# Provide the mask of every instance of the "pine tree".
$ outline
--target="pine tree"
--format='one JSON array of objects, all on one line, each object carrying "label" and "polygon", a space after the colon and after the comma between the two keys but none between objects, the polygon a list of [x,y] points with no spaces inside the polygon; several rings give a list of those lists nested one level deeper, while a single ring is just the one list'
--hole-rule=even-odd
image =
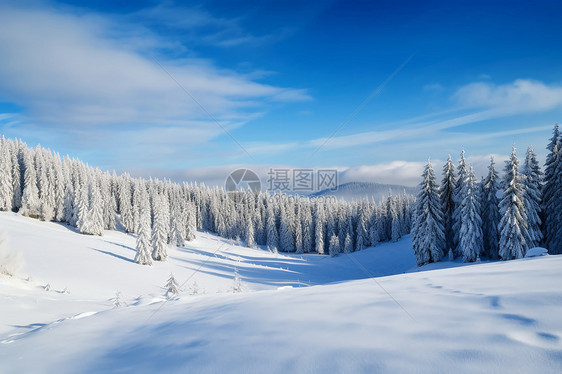
[{"label": "pine tree", "polygon": [[33,161],[31,158],[30,152],[28,149],[24,154],[24,163],[25,167],[24,174],[24,183],[22,199],[22,214],[31,217],[40,217],[40,210],[39,193],[37,185],[37,178]]},{"label": "pine tree", "polygon": [[180,287],[173,274],[174,273],[170,273],[170,276],[165,286],[166,291],[165,293],[165,297],[169,299],[179,294],[180,290]]},{"label": "pine tree", "polygon": [[445,252],[449,252],[449,249],[455,248],[453,225],[454,219],[453,219],[455,208],[454,194],[456,186],[455,172],[455,168],[450,155],[449,154],[448,159],[443,168],[443,177],[439,192],[439,194],[441,205],[441,209],[443,213],[443,223],[446,241],[445,248]]},{"label": "pine tree", "polygon": [[475,262],[482,252],[483,248],[482,237],[482,221],[480,215],[480,211],[479,190],[474,173],[471,166],[469,171],[467,181],[461,194],[462,198],[460,206],[461,210],[460,220],[461,224],[459,235],[459,247],[456,252],[462,253],[464,262]]},{"label": "pine tree", "polygon": [[164,203],[164,198],[160,195],[156,195],[154,198],[153,210],[154,209],[153,215],[154,215],[152,231],[152,245],[153,249],[152,258],[157,261],[165,261],[167,258],[167,252],[166,248],[167,240],[167,235],[169,220],[164,211],[165,208]]},{"label": "pine tree", "polygon": [[286,210],[281,209],[282,214],[280,218],[279,236],[280,248],[282,251],[289,252],[295,252],[294,239],[293,234],[290,228],[291,223],[290,218],[286,211]]},{"label": "pine tree", "polygon": [[316,211],[315,234],[315,251],[319,254],[324,254],[324,223],[325,217],[323,208],[318,204],[316,207]]},{"label": "pine tree", "polygon": [[559,192],[562,191],[562,141],[557,122],[554,127],[553,134],[547,147],[548,153],[546,158],[545,167],[542,207],[543,221],[544,244],[550,254],[558,254],[562,253],[562,237],[558,232],[562,224],[562,194]]},{"label": "pine tree", "polygon": [[343,253],[348,254],[352,252],[353,252],[353,243],[349,234],[349,233],[345,236],[344,245]]},{"label": "pine tree", "polygon": [[334,257],[338,255],[341,251],[340,246],[340,241],[338,237],[335,234],[331,236],[329,243],[329,252],[330,256]]},{"label": "pine tree", "polygon": [[12,167],[11,162],[10,149],[6,140],[2,138],[0,141],[0,210],[8,211],[7,210],[12,210],[13,194]]},{"label": "pine tree", "polygon": [[443,219],[439,197],[438,186],[436,182],[432,166],[429,160],[422,175],[422,182],[420,182],[418,195],[415,210],[415,220],[413,224],[412,237],[414,250],[418,266],[428,263],[440,261],[444,255],[445,245],[445,238],[443,226]]},{"label": "pine tree", "polygon": [[246,222],[245,231],[246,245],[251,248],[255,247],[254,230],[254,224],[252,219],[248,219]]},{"label": "pine tree", "polygon": [[527,217],[528,235],[525,239],[529,249],[540,245],[542,241],[541,222],[540,216],[541,212],[542,188],[541,183],[542,173],[534,152],[532,147],[528,147],[522,173],[524,177],[524,204]]},{"label": "pine tree", "polygon": [[186,231],[185,238],[187,241],[191,241],[195,239],[196,237],[196,210],[192,203],[187,202],[186,207],[186,213],[187,217],[186,222]]},{"label": "pine tree", "polygon": [[276,224],[276,219],[272,208],[269,204],[267,212],[267,248],[271,251],[276,252],[279,248],[279,239]]},{"label": "pine tree", "polygon": [[500,234],[499,249],[499,255],[502,260],[518,259],[524,257],[527,247],[525,238],[528,237],[527,228],[527,217],[525,212],[524,199],[524,188],[522,178],[519,173],[515,147],[513,147],[510,159],[506,161],[505,174],[503,181],[503,196],[500,202],[500,213],[501,219],[498,229]]},{"label": "pine tree", "polygon": [[152,261],[151,254],[152,250],[151,239],[151,214],[150,205],[148,197],[148,194],[145,189],[141,194],[139,201],[140,206],[139,209],[139,225],[136,231],[138,234],[136,244],[136,249],[135,262],[144,265],[151,265]]},{"label": "pine tree", "polygon": [[90,219],[89,234],[102,236],[103,234],[104,223],[103,220],[103,203],[100,191],[95,180],[90,183],[89,188],[91,198],[91,202],[89,211]]},{"label": "pine tree", "polygon": [[498,253],[499,237],[498,226],[500,221],[499,208],[499,203],[497,195],[499,188],[499,177],[497,172],[495,169],[495,163],[493,157],[491,157],[488,169],[489,171],[482,183],[482,211],[483,233],[483,242],[484,252],[489,259],[498,259]]},{"label": "pine tree", "polygon": [[453,229],[454,243],[453,252],[456,258],[457,257],[464,255],[458,251],[460,239],[459,234],[462,223],[461,222],[461,202],[463,198],[462,194],[464,189],[465,189],[465,185],[468,181],[468,169],[466,163],[465,157],[465,153],[464,148],[461,153],[461,158],[459,159],[458,172],[454,193],[453,198],[454,196],[455,208],[453,214]]}]

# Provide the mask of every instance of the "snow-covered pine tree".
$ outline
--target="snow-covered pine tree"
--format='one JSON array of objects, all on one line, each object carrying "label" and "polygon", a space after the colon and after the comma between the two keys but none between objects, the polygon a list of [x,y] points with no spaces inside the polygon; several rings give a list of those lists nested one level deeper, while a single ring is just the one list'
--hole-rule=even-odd
[{"label": "snow-covered pine tree", "polygon": [[165,293],[165,297],[169,299],[179,294],[180,290],[180,287],[173,274],[174,273],[170,273],[170,275],[166,283],[165,287],[166,291]]},{"label": "snow-covered pine tree", "polygon": [[303,239],[303,244],[304,252],[309,252],[313,251],[313,233],[314,229],[313,226],[313,222],[311,210],[311,206],[309,204],[305,210],[302,221]]},{"label": "snow-covered pine tree", "polygon": [[400,225],[401,223],[399,217],[397,206],[397,202],[393,198],[389,198],[390,202],[390,212],[389,210],[390,218],[390,239],[393,243],[400,239],[402,230]]},{"label": "snow-covered pine tree", "polygon": [[337,235],[333,234],[330,238],[329,245],[329,252],[330,256],[334,257],[338,255],[341,251],[340,245],[340,241]]},{"label": "snow-covered pine tree", "polygon": [[169,243],[175,246],[183,246],[185,233],[184,233],[186,225],[184,221],[186,217],[182,213],[179,201],[177,197],[172,201],[171,215],[170,226]]},{"label": "snow-covered pine tree", "polygon": [[499,177],[497,172],[495,169],[495,163],[493,157],[491,157],[487,175],[482,182],[482,193],[481,200],[483,232],[483,244],[484,252],[489,259],[498,259],[498,253],[499,237],[498,226],[500,221],[499,208],[499,201],[497,195],[499,188]]},{"label": "snow-covered pine tree", "polygon": [[324,229],[324,223],[325,219],[323,207],[319,204],[316,204],[315,210],[316,214],[315,225],[315,230],[314,234],[315,238],[315,251],[319,254],[325,254],[324,248],[325,247],[324,242],[324,236],[325,238]]},{"label": "snow-covered pine tree", "polygon": [[13,201],[12,206],[13,206],[12,210],[17,211],[21,208],[22,190],[22,177],[20,163],[20,147],[18,142],[10,141],[11,150],[12,178]]},{"label": "snow-covered pine tree", "polygon": [[252,219],[248,219],[247,221],[246,219],[245,231],[246,245],[251,248],[255,247],[256,243],[255,244],[254,229],[254,223]]},{"label": "snow-covered pine tree", "polygon": [[40,208],[39,193],[37,185],[37,178],[34,163],[29,149],[25,149],[23,158],[24,164],[24,183],[22,199],[22,206],[21,213],[27,216],[37,218],[40,216]]},{"label": "snow-covered pine tree", "polygon": [[194,205],[190,202],[187,202],[186,207],[186,223],[185,238],[187,241],[191,241],[195,239],[196,237],[196,209]]},{"label": "snow-covered pine tree", "polygon": [[7,211],[12,209],[13,195],[12,166],[11,164],[12,160],[11,155],[10,148],[7,141],[2,137],[0,140],[0,210]]},{"label": "snow-covered pine tree", "polygon": [[460,203],[461,213],[461,223],[459,235],[459,247],[456,252],[462,253],[464,262],[475,262],[482,252],[483,248],[482,237],[482,221],[480,215],[479,186],[477,184],[473,169],[470,166],[467,181],[464,185],[464,189],[461,194],[462,198]]},{"label": "snow-covered pine tree", "polygon": [[151,252],[152,254],[151,236],[152,232],[151,227],[151,212],[149,199],[147,191],[145,190],[141,192],[139,200],[139,225],[137,229],[138,236],[137,234],[135,262],[144,265],[151,265],[152,261]]},{"label": "snow-covered pine tree", "polygon": [[121,217],[121,221],[124,228],[126,232],[130,233],[134,232],[135,227],[134,226],[133,213],[131,201],[131,179],[129,175],[125,174],[120,178],[119,191],[119,210]]},{"label": "snow-covered pine tree", "polygon": [[562,226],[562,194],[559,192],[562,191],[562,141],[558,123],[556,123],[553,130],[553,135],[547,147],[548,153],[546,157],[542,204],[544,244],[550,254],[558,254],[562,253],[562,236],[558,232]]},{"label": "snow-covered pine tree", "polygon": [[501,218],[498,229],[500,234],[499,249],[499,256],[502,260],[506,260],[523,258],[526,252],[527,246],[525,238],[528,237],[527,230],[527,217],[525,212],[524,199],[524,187],[522,178],[518,170],[519,163],[516,154],[516,148],[513,146],[510,158],[506,163],[505,170],[505,175],[503,181],[503,196],[499,205]]},{"label": "snow-covered pine tree", "polygon": [[280,249],[286,252],[295,252],[294,239],[293,234],[291,230],[291,222],[290,220],[293,215],[289,215],[286,209],[282,209],[281,212],[279,231],[279,235]]},{"label": "snow-covered pine tree", "polygon": [[443,168],[443,177],[440,188],[439,194],[441,205],[441,209],[443,213],[443,223],[446,241],[445,248],[445,252],[449,252],[449,249],[455,248],[453,225],[454,219],[453,219],[455,208],[454,194],[456,187],[455,168],[450,155],[449,154],[448,159]]},{"label": "snow-covered pine tree", "polygon": [[353,253],[353,243],[349,233],[347,233],[345,238],[344,243],[343,253],[348,254],[350,254],[352,251]]},{"label": "snow-covered pine tree", "polygon": [[87,234],[102,236],[104,227],[103,214],[103,203],[99,187],[95,177],[90,183],[89,186],[90,203],[89,216],[90,223]]},{"label": "snow-covered pine tree", "polygon": [[272,206],[268,204],[267,211],[267,248],[271,251],[276,252],[279,248],[279,239],[276,224],[276,218]]},{"label": "snow-covered pine tree", "polygon": [[380,239],[380,227],[379,229],[380,224],[379,209],[375,206],[374,210],[373,210],[370,222],[369,234],[369,238],[371,246],[375,246],[379,243]]},{"label": "snow-covered pine tree", "polygon": [[466,164],[464,148],[461,153],[461,157],[459,160],[459,164],[457,170],[457,175],[455,188],[453,197],[455,204],[455,208],[453,214],[453,227],[454,243],[453,252],[456,258],[457,257],[464,255],[460,252],[458,252],[460,239],[459,236],[461,225],[461,202],[463,198],[462,194],[464,189],[465,189],[465,185],[468,181],[468,168]]},{"label": "snow-covered pine tree", "polygon": [[527,234],[526,241],[528,248],[538,247],[542,242],[541,221],[540,217],[541,213],[542,189],[541,181],[542,175],[538,161],[532,147],[528,147],[522,173],[524,177],[524,200],[525,210],[527,217]]},{"label": "snow-covered pine tree", "polygon": [[169,219],[163,209],[168,209],[164,205],[164,197],[158,194],[154,196],[153,212],[152,243],[153,251],[152,258],[157,261],[165,261],[167,258],[167,236],[169,221]]},{"label": "snow-covered pine tree", "polygon": [[439,196],[439,188],[436,182],[431,162],[429,160],[422,175],[422,181],[419,186],[419,191],[415,208],[415,220],[413,224],[412,237],[414,250],[416,257],[416,261],[418,266],[432,262],[440,261],[444,255],[445,245],[445,238],[443,226],[443,218]]}]

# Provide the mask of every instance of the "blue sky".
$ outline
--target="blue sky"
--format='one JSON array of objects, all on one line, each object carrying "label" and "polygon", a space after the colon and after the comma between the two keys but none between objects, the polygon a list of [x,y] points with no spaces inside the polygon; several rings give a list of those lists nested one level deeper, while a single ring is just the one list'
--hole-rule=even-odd
[{"label": "blue sky", "polygon": [[[560,30],[561,3],[556,1],[512,2],[448,1],[315,1],[208,1],[202,2],[110,1],[4,1],[0,6],[0,130],[7,137],[18,137],[32,145],[39,144],[106,169],[128,170],[136,174],[187,178],[219,183],[234,166],[244,165],[262,171],[272,166],[339,167],[344,181],[355,180],[415,184],[427,157],[441,163],[450,152],[456,160],[463,146],[477,170],[483,171],[489,155],[505,156],[514,142],[522,154],[530,144],[542,155],[554,121],[562,119],[562,34]],[[204,112],[178,85],[176,80],[205,108]],[[209,112],[230,135],[214,122],[205,111]]]}]

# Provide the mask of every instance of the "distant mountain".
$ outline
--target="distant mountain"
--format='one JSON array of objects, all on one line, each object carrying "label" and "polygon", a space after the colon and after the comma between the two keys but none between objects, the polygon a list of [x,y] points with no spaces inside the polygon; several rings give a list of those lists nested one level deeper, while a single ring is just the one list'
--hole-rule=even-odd
[{"label": "distant mountain", "polygon": [[342,199],[346,201],[358,201],[366,198],[369,199],[373,198],[377,202],[382,200],[387,197],[390,189],[394,195],[400,194],[405,191],[406,193],[415,196],[419,188],[415,187],[409,187],[401,185],[360,182],[350,182],[338,186],[336,191],[327,189],[311,194],[310,197],[330,196],[334,196],[338,199]]}]

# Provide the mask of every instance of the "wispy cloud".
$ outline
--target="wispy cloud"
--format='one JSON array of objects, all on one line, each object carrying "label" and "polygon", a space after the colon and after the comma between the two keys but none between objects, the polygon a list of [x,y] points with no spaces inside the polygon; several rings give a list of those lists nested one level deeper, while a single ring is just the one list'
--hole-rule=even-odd
[{"label": "wispy cloud", "polygon": [[[562,87],[554,85],[547,85],[539,81],[519,79],[510,84],[496,86],[492,84],[479,82],[470,84],[460,88],[453,94],[452,98],[456,105],[450,109],[425,115],[394,123],[375,125],[386,130],[369,131],[334,137],[325,145],[325,150],[343,149],[392,142],[403,142],[415,139],[424,145],[447,144],[448,141],[458,141],[461,133],[465,144],[473,143],[481,140],[536,132],[550,129],[551,125],[496,130],[493,126],[486,130],[482,129],[477,132],[465,131],[459,131],[452,133],[445,131],[489,120],[508,117],[519,114],[544,112],[562,107]],[[327,137],[321,137],[299,142],[292,142],[284,144],[261,144],[254,152],[282,152],[291,149],[304,149],[315,148],[326,142]]]},{"label": "wispy cloud", "polygon": [[[6,4],[0,7],[0,100],[6,100],[24,108],[23,114],[29,123],[21,126],[62,129],[66,136],[82,137],[95,136],[110,126],[114,138],[123,138],[131,133],[149,143],[164,138],[173,145],[180,135],[185,144],[194,139],[209,141],[221,133],[194,102],[182,92],[151,58],[151,54],[158,54],[162,46],[171,48],[175,46],[144,27],[133,23],[124,23],[123,19],[70,8],[51,8],[46,6],[28,9]],[[158,57],[177,80],[183,84],[204,107],[230,129],[241,125],[264,112],[272,102],[287,102],[312,100],[306,90],[274,86],[257,82],[250,76],[215,66],[212,61],[194,58],[175,58],[168,53]],[[186,19],[178,17],[176,21],[186,28],[198,24],[230,22],[213,19],[206,14],[194,12]],[[132,142],[125,139],[125,147]]]},{"label": "wispy cloud", "polygon": [[508,115],[546,111],[562,106],[562,87],[554,85],[547,85],[542,82],[534,80],[519,79],[511,83],[500,85],[484,82],[478,82],[470,84],[460,88],[454,95],[454,99],[462,106],[472,108],[491,108],[497,111],[498,115]]}]

